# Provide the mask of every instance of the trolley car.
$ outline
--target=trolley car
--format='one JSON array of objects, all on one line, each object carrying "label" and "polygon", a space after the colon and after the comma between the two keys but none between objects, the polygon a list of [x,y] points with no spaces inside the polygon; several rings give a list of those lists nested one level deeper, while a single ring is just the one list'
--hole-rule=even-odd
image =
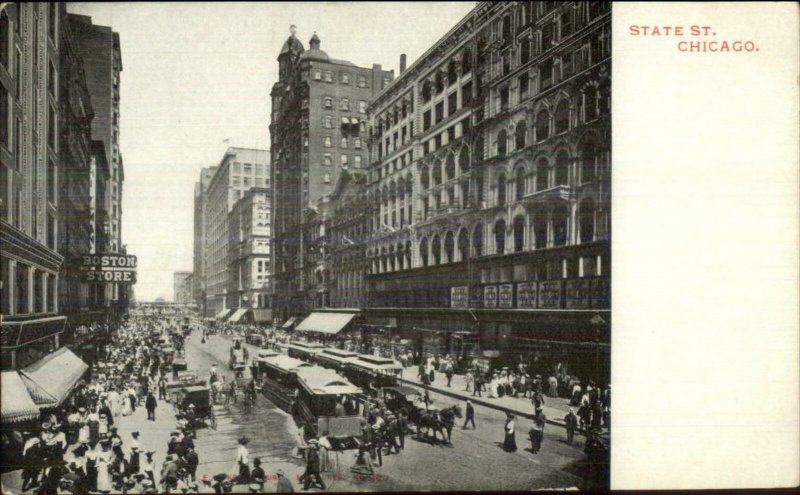
[{"label": "trolley car", "polygon": [[393,359],[363,354],[354,359],[351,358],[345,370],[345,376],[359,387],[378,390],[384,387],[389,387],[398,385],[398,378],[401,376],[403,368],[401,364]]},{"label": "trolley car", "polygon": [[333,370],[337,372],[343,373],[348,365],[359,356],[355,352],[332,348],[326,348],[316,355],[317,363],[322,366]]},{"label": "trolley car", "polygon": [[298,341],[290,343],[287,347],[287,354],[291,357],[314,363],[317,359],[317,356],[326,348],[321,344]]},{"label": "trolley car", "polygon": [[262,391],[265,396],[283,410],[287,411],[291,411],[292,406],[297,388],[297,379],[296,374],[299,369],[306,367],[312,367],[312,365],[303,361],[283,355],[273,355],[258,360],[259,372],[259,377],[263,383]]},{"label": "trolley car", "polygon": [[361,390],[344,378],[338,375],[335,371],[319,366],[311,366],[298,369],[296,373],[297,387],[297,394],[293,413],[300,417],[310,430],[316,434],[319,418],[335,416],[334,411],[337,401],[360,395]]}]

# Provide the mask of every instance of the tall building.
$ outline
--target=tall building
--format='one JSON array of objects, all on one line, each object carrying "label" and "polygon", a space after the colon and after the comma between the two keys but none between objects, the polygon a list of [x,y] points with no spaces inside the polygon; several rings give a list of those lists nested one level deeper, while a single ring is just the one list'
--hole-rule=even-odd
[{"label": "tall building", "polygon": [[[109,176],[107,180],[105,199],[108,213],[107,231],[108,241],[105,253],[126,253],[122,235],[122,200],[124,176],[124,166],[119,144],[120,102],[120,74],[123,70],[119,34],[113,31],[110,27],[93,24],[91,17],[69,13],[69,23],[73,38],[75,50],[83,59],[87,85],[94,114],[91,127],[92,139],[102,142],[108,166]],[[124,305],[127,298],[126,294],[127,286],[120,284],[112,283],[106,285],[107,296],[117,305]]]},{"label": "tall building", "polygon": [[227,296],[229,291],[229,215],[234,205],[252,187],[270,187],[268,152],[264,150],[230,147],[217,167],[207,189],[204,213],[205,218],[203,232],[205,244],[204,269],[206,293],[206,316],[220,315],[230,309]]},{"label": "tall building", "polygon": [[194,274],[192,288],[192,297],[194,302],[199,306],[201,314],[205,314],[206,295],[205,240],[205,207],[207,200],[207,193],[208,187],[216,171],[216,167],[209,167],[201,169],[200,180],[195,184],[194,197],[194,229],[193,260]]},{"label": "tall building", "polygon": [[66,10],[62,9],[60,20],[62,27],[60,31],[60,124],[59,143],[60,173],[58,179],[58,190],[61,205],[59,219],[59,251],[65,258],[59,290],[62,310],[69,318],[70,325],[81,322],[80,313],[95,308],[90,296],[90,284],[83,280],[79,267],[82,261],[81,256],[96,252],[93,200],[94,195],[92,175],[93,155],[91,125],[94,114],[87,85],[83,61],[76,48],[68,22]]},{"label": "tall building", "polygon": [[182,304],[187,305],[191,303],[191,285],[192,272],[186,271],[178,271],[173,273],[173,301],[178,304]]},{"label": "tall building", "polygon": [[245,192],[244,196],[236,202],[229,216],[229,281],[227,307],[241,309],[232,318],[237,320],[246,315],[248,309],[264,309],[269,307],[269,280],[271,269],[270,239],[271,235],[271,192],[269,188],[254,187]]},{"label": "tall building", "polygon": [[307,51],[296,37],[292,25],[292,34],[284,43],[279,54],[279,80],[272,87],[272,113],[270,126],[273,173],[273,231],[273,286],[274,308],[281,319],[303,314],[326,303],[324,294],[327,290],[324,280],[319,283],[317,275],[320,254],[313,241],[319,234],[319,217],[316,210],[318,201],[333,191],[343,169],[358,170],[367,168],[367,107],[371,99],[390,83],[394,76],[393,71],[384,71],[376,63],[370,68],[359,67],[350,62],[332,58],[320,48],[322,40],[314,33]]},{"label": "tall building", "polygon": [[[89,366],[66,347],[62,339],[66,317],[62,314],[59,299],[59,287],[64,256],[59,253],[63,229],[86,235],[84,226],[59,224],[60,217],[71,213],[73,206],[85,211],[85,205],[68,202],[62,211],[61,174],[71,173],[75,166],[85,167],[85,156],[78,156],[86,151],[86,140],[78,136],[79,143],[65,143],[60,134],[65,124],[72,131],[86,117],[71,101],[63,102],[65,88],[74,82],[60,79],[76,76],[74,60],[67,60],[62,68],[62,50],[69,50],[63,34],[65,13],[64,3],[9,3],[0,8],[0,239],[0,362],[3,399],[0,414],[0,428],[13,423],[15,429],[34,429],[41,410],[58,408]],[[21,455],[21,443],[5,442],[3,453],[11,457]],[[66,112],[65,119],[78,118],[78,123],[65,123],[60,112]],[[61,147],[66,145],[64,158],[62,162]]]}]

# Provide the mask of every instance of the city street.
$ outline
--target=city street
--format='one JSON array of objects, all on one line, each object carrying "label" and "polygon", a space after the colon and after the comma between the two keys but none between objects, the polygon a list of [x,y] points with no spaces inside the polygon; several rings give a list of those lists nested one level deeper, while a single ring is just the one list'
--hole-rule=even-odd
[{"label": "city street", "polygon": [[[433,445],[416,439],[412,436],[406,437],[406,450],[397,455],[383,456],[383,467],[377,468],[375,479],[355,479],[348,470],[354,461],[355,450],[339,454],[339,470],[335,473],[329,473],[337,491],[456,490],[491,490],[497,486],[498,477],[502,477],[503,486],[510,490],[524,490],[546,488],[583,486],[581,461],[584,457],[582,439],[571,446],[566,443],[565,430],[550,425],[546,429],[542,450],[536,454],[531,453],[527,434],[532,422],[522,419],[517,419],[517,453],[508,453],[502,450],[503,431],[505,416],[498,411],[476,405],[475,414],[476,429],[461,430],[463,419],[457,421],[452,437],[452,446],[439,443]],[[230,409],[229,419],[219,414],[221,431],[225,429],[224,424],[240,425],[241,429],[234,427],[224,436],[210,432],[200,432],[198,445],[205,443],[204,436],[215,437],[214,443],[224,452],[228,444],[229,466],[233,466],[235,439],[242,434],[280,439],[291,439],[296,428],[292,420],[282,424],[276,419],[280,416],[289,418],[261,396],[256,410],[247,416],[238,405],[217,410]],[[205,344],[200,344],[200,337],[196,332],[187,339],[187,356],[192,370],[205,370],[216,359],[221,370],[227,370],[227,358],[231,337],[211,335]],[[284,469],[291,460],[289,451],[293,445],[290,440],[282,445],[251,443],[251,455],[255,456],[262,452],[267,454]],[[431,397],[436,405],[447,406],[459,403],[463,410],[466,403],[432,392]],[[260,427],[273,428],[281,425],[283,432],[268,430],[261,434],[254,431]],[[198,447],[201,461],[201,472],[205,462],[203,447]],[[257,347],[245,343],[252,357],[258,351]],[[249,417],[266,415],[271,419],[258,421]],[[302,473],[302,467],[295,467],[293,472]],[[195,355],[201,364],[195,365]],[[266,462],[272,468],[271,460]]]}]

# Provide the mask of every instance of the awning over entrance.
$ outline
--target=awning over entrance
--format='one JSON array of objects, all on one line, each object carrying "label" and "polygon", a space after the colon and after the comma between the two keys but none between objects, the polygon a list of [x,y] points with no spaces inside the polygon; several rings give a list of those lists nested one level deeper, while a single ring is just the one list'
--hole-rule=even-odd
[{"label": "awning over entrance", "polygon": [[297,331],[308,332],[316,332],[330,335],[334,335],[340,332],[356,315],[352,313],[323,313],[315,312],[308,317],[297,327]]},{"label": "awning over entrance", "polygon": [[254,321],[257,323],[268,322],[272,320],[272,309],[254,309],[253,311]]},{"label": "awning over entrance", "polygon": [[47,393],[56,399],[56,405],[60,404],[66,397],[88,369],[88,365],[66,347],[62,347],[33,364],[23,369],[21,373],[43,389]]},{"label": "awning over entrance", "polygon": [[298,318],[296,317],[291,317],[282,325],[281,329],[288,329],[292,327],[295,323]]},{"label": "awning over entrance", "polygon": [[15,371],[3,371],[0,377],[0,420],[3,423],[12,423],[24,421],[36,418],[39,413],[39,409],[33,401],[19,374]]},{"label": "awning over entrance", "polygon": [[229,315],[232,310],[230,309],[223,309],[217,314],[215,318],[218,320],[223,320]]},{"label": "awning over entrance", "polygon": [[15,347],[46,338],[57,334],[63,331],[67,319],[65,315],[12,321],[3,319],[2,324],[2,337],[0,340],[0,346],[5,347]]},{"label": "awning over entrance", "polygon": [[243,316],[250,310],[246,308],[239,308],[232,314],[228,320],[228,322],[233,323],[238,323],[242,317]]}]

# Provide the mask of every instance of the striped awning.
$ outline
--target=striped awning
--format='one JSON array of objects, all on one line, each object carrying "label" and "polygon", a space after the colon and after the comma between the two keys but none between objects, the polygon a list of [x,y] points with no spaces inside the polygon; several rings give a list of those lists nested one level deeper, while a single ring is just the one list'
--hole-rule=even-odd
[{"label": "striped awning", "polygon": [[23,369],[20,373],[40,387],[56,400],[55,406],[60,404],[66,397],[88,369],[88,365],[66,347],[61,348]]},{"label": "striped awning", "polygon": [[272,309],[254,309],[253,312],[254,317],[254,321],[258,323],[272,321]]},{"label": "striped awning", "polygon": [[239,308],[231,315],[228,321],[228,322],[233,323],[238,323],[240,320],[249,310],[248,308]]},{"label": "striped awning", "polygon": [[218,320],[223,320],[229,315],[232,310],[233,309],[223,309],[217,314],[215,318]]},{"label": "striped awning", "polygon": [[303,321],[296,329],[300,332],[314,332],[332,335],[339,333],[356,315],[352,313],[331,313],[313,312],[310,316]]},{"label": "striped awning", "polygon": [[295,323],[298,318],[296,317],[291,317],[282,325],[281,329],[287,329],[292,327]]},{"label": "striped awning", "polygon": [[0,420],[3,423],[14,423],[34,419],[39,415],[39,408],[34,402],[20,376],[16,371],[3,371],[0,377]]}]

